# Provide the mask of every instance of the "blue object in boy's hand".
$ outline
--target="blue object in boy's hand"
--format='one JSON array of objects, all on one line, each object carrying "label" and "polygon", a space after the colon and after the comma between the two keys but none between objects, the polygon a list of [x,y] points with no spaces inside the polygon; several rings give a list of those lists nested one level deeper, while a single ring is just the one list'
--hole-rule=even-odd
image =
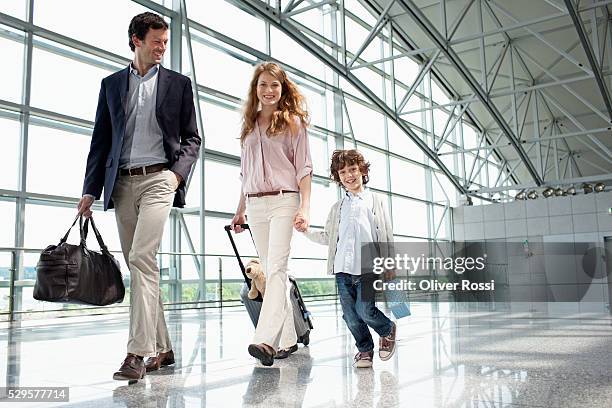
[{"label": "blue object in boy's hand", "polygon": [[390,307],[392,313],[396,319],[400,319],[404,317],[410,316],[411,314],[409,306],[409,303],[405,302],[403,302],[399,303],[391,304]]},{"label": "blue object in boy's hand", "polygon": [[[387,305],[396,319],[398,319],[409,316],[411,315],[409,302],[408,295],[405,291],[401,290],[385,290],[385,296]],[[390,282],[398,283],[398,279],[395,279]]]}]

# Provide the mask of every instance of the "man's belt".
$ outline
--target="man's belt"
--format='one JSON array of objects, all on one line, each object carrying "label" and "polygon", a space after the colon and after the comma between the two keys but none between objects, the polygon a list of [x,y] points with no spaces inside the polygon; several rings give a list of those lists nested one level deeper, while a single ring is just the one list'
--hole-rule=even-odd
[{"label": "man's belt", "polygon": [[138,167],[127,169],[121,169],[120,172],[121,175],[127,175],[131,176],[144,175],[159,172],[167,168],[166,164],[156,164],[143,167]]}]

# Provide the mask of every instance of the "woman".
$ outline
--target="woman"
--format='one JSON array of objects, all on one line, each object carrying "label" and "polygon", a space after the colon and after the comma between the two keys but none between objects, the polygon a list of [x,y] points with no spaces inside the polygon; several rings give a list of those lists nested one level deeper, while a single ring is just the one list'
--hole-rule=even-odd
[{"label": "woman", "polygon": [[242,189],[239,204],[232,222],[236,233],[242,232],[241,224],[245,223],[247,215],[257,251],[266,275],[266,291],[253,342],[247,350],[265,366],[272,366],[274,358],[284,358],[297,349],[297,339],[293,318],[293,311],[288,292],[287,266],[293,227],[300,232],[305,232],[309,224],[309,210],[312,174],[312,165],[307,133],[308,115],[304,106],[304,97],[278,64],[267,62],[257,66],[251,81],[245,106],[240,140],[241,146],[241,167]]}]

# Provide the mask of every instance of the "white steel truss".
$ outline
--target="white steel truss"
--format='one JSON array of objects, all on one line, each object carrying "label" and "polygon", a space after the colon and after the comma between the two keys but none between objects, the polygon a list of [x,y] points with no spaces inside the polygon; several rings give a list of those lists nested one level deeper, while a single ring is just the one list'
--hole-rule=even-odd
[{"label": "white steel truss", "polygon": [[[487,193],[508,191],[526,183],[541,186],[567,178],[568,182],[585,171],[582,155],[588,154],[597,161],[590,167],[608,175],[612,170],[612,145],[611,141],[612,107],[609,89],[612,59],[609,1],[547,1],[534,5],[534,12],[521,13],[509,3],[496,0],[459,0],[425,4],[417,0],[357,0],[361,7],[371,13],[373,23],[368,24],[343,0],[332,1],[230,0],[235,5],[265,20],[286,34],[326,64],[358,90],[377,109],[398,125],[457,188],[462,193]],[[336,19],[340,32],[330,40],[294,16],[319,8]],[[431,129],[421,129],[431,135],[431,142],[426,142],[412,130],[418,128],[406,119],[411,115],[435,110],[446,113],[445,122],[429,125],[442,130],[440,136]],[[394,98],[381,99],[354,75],[357,70],[371,70],[390,81]],[[416,109],[408,103],[416,97],[427,98],[420,90],[431,78],[452,100],[447,103],[429,102]],[[473,148],[450,143],[450,135],[460,132],[460,122],[473,125],[483,144]],[[448,169],[441,160],[442,155],[475,155],[478,159],[463,177],[457,168]],[[403,83],[397,79],[394,63],[406,58],[418,62],[419,69],[411,83]],[[487,159],[496,165],[500,173],[492,185],[473,190],[474,178],[486,167]],[[356,49],[348,49],[346,27],[349,23],[363,26],[369,32]],[[392,44],[390,52],[375,59],[363,57],[376,40]],[[554,36],[569,33],[569,42],[559,42]],[[543,59],[533,51],[543,47],[549,55]],[[597,89],[597,97],[582,90],[589,87]],[[563,167],[552,156],[562,155]],[[451,152],[444,148],[447,144],[453,147]]]}]

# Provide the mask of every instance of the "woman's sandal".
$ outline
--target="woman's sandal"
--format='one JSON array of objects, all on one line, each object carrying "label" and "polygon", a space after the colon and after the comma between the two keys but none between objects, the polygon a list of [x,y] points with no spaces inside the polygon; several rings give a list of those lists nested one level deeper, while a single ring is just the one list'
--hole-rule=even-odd
[{"label": "woman's sandal", "polygon": [[262,365],[267,366],[272,366],[274,361],[274,357],[276,353],[274,351],[271,347],[267,345],[262,343],[263,344],[249,344],[248,349],[249,354],[260,361]]}]

